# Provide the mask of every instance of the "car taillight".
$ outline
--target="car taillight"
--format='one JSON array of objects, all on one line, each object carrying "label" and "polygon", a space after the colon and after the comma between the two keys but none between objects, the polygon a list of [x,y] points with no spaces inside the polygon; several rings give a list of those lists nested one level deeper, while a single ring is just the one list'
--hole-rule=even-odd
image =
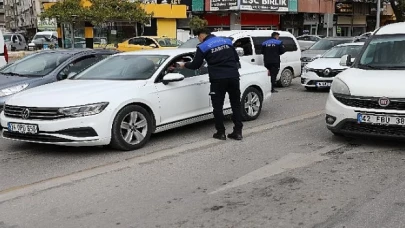
[{"label": "car taillight", "polygon": [[4,45],[4,54],[5,60],[8,64],[9,59],[7,47],[8,46]]}]

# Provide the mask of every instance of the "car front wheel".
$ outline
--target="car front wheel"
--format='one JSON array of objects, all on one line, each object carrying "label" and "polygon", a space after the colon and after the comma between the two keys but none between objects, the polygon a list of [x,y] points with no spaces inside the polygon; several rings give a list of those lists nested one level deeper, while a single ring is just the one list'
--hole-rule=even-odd
[{"label": "car front wheel", "polygon": [[129,105],[120,110],[114,120],[112,128],[112,135],[111,142],[110,146],[115,149],[127,151],[134,150],[141,148],[148,142],[152,132],[153,124],[152,118],[150,113],[143,108],[137,105]]},{"label": "car front wheel", "polygon": [[261,93],[257,89],[253,87],[248,87],[245,91],[242,96],[241,103],[241,112],[243,120],[248,121],[254,120],[257,119],[261,112],[263,103],[263,97]]}]

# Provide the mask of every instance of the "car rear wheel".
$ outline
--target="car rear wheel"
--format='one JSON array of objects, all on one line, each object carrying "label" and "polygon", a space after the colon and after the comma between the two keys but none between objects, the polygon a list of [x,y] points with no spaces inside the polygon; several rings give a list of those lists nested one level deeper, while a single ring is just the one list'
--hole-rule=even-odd
[{"label": "car rear wheel", "polygon": [[285,87],[286,87],[290,86],[294,77],[293,72],[289,69],[284,69],[281,74],[280,80],[277,82],[278,86]]},{"label": "car rear wheel", "polygon": [[259,90],[253,87],[248,87],[245,91],[242,96],[241,103],[241,112],[243,120],[248,121],[254,120],[257,119],[261,112],[263,104],[263,97]]},{"label": "car rear wheel", "polygon": [[152,132],[153,124],[152,118],[149,112],[143,108],[137,105],[129,105],[120,110],[114,120],[112,128],[112,137],[110,146],[115,149],[127,151],[134,150],[141,148],[148,142]]}]

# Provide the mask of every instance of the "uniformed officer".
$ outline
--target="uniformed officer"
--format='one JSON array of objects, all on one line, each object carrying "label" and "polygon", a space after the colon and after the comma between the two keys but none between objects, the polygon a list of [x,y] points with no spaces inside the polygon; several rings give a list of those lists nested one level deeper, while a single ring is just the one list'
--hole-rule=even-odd
[{"label": "uniformed officer", "polygon": [[273,88],[275,88],[277,76],[279,72],[280,68],[280,56],[284,54],[285,52],[285,48],[283,44],[279,39],[279,33],[275,32],[273,32],[270,39],[263,42],[262,45],[262,53],[264,57],[264,65],[268,70],[271,77],[272,91],[274,93],[278,92]]},{"label": "uniformed officer", "polygon": [[194,58],[192,62],[180,63],[180,67],[184,67],[190,69],[199,69],[203,63],[204,58],[208,65],[208,71],[210,83],[210,92],[213,108],[213,112],[215,119],[215,126],[217,131],[213,136],[215,139],[226,140],[224,121],[223,107],[226,93],[228,93],[233,114],[232,118],[234,125],[233,132],[227,136],[232,139],[238,140],[242,140],[242,130],[243,126],[241,118],[241,103],[240,98],[241,94],[240,89],[240,75],[238,70],[240,67],[239,57],[230,39],[217,37],[211,33],[207,28],[196,30],[195,33],[201,43],[197,46],[197,50]]}]

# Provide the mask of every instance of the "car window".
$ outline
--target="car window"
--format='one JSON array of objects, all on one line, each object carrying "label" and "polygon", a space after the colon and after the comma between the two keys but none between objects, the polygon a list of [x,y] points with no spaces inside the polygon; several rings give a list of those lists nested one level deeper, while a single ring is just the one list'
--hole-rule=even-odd
[{"label": "car window", "polygon": [[293,52],[298,50],[297,44],[295,42],[291,37],[284,37],[280,36],[279,39],[281,41],[282,41],[285,47],[286,52]]},{"label": "car window", "polygon": [[310,36],[309,39],[311,41],[315,41],[315,42],[319,40],[319,38],[315,36]]},{"label": "car window", "polygon": [[129,40],[128,43],[128,44],[137,45],[142,45],[142,47],[145,43],[145,40],[141,38],[133,38]]},{"label": "car window", "polygon": [[85,56],[80,58],[73,61],[64,68],[59,74],[68,75],[71,73],[79,73],[86,69],[97,62],[101,60],[99,56],[93,55],[88,55],[90,56]]},{"label": "car window", "polygon": [[156,44],[152,39],[148,38],[144,38],[145,42],[144,46],[149,46],[153,44],[155,44],[156,46]]},{"label": "car window", "polygon": [[182,74],[185,78],[193,77],[199,75],[198,72],[198,70],[193,70],[185,68],[181,69],[177,67],[176,63],[179,62],[191,62],[194,56],[189,54],[185,55],[183,55],[173,59],[168,65],[166,69],[163,71],[166,71],[162,74],[165,75],[169,73],[178,73]]},{"label": "car window", "polygon": [[297,37],[297,40],[309,41],[311,39],[307,36],[299,36],[301,37]]},{"label": "car window", "polygon": [[72,56],[70,54],[62,52],[44,52],[40,53],[34,54],[27,56],[22,59],[17,61],[13,64],[1,70],[0,73],[4,74],[15,75],[22,75],[30,77],[40,77],[44,76],[48,74],[54,70]]},{"label": "car window", "polygon": [[347,46],[336,46],[329,50],[323,54],[322,58],[340,58],[345,55],[351,55],[352,58],[356,58],[360,52],[363,46],[361,45],[349,45]]},{"label": "car window", "polygon": [[249,37],[244,37],[246,38],[241,38],[235,41],[234,46],[236,48],[238,47],[243,48],[244,54],[243,56],[246,56],[253,55],[253,46]]},{"label": "car window", "polygon": [[[162,48],[163,47],[178,47],[181,43],[180,41],[174,38],[157,38],[156,40]],[[195,46],[194,47],[195,49]]]},{"label": "car window", "polygon": [[385,69],[393,68],[397,69],[397,68],[401,69],[405,68],[405,38],[404,34],[399,36],[393,36],[373,37],[363,53],[360,59],[359,65],[362,66],[375,67]]},{"label": "car window", "polygon": [[353,41],[350,39],[346,40],[346,39],[333,40],[325,39],[321,39],[318,41],[308,49],[311,50],[328,50],[337,45],[345,43],[349,43]]},{"label": "car window", "polygon": [[4,41],[7,42],[11,41],[12,37],[12,35],[3,35]]},{"label": "car window", "polygon": [[165,55],[115,55],[101,61],[80,73],[72,79],[77,80],[144,80],[148,79],[154,75],[161,64],[163,64],[169,56]]}]

